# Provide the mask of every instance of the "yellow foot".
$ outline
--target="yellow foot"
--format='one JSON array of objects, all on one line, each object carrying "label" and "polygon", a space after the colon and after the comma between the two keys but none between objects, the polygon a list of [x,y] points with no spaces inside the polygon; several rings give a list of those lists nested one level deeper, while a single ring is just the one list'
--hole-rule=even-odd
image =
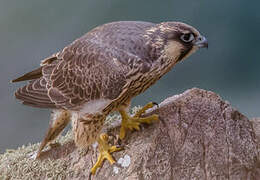
[{"label": "yellow foot", "polygon": [[97,161],[91,170],[91,174],[95,175],[97,168],[101,167],[102,164],[105,159],[107,159],[110,163],[111,165],[115,163],[115,161],[111,155],[109,154],[111,153],[122,150],[122,148],[119,148],[115,146],[110,146],[108,143],[108,135],[106,134],[101,134],[99,138],[98,139],[98,145],[99,151],[100,153]]},{"label": "yellow foot", "polygon": [[159,105],[157,103],[151,102],[147,104],[134,115],[133,117],[129,116],[127,112],[123,109],[119,110],[120,113],[122,117],[122,122],[120,130],[119,138],[123,140],[126,134],[126,130],[128,129],[133,130],[133,129],[140,130],[140,127],[139,127],[141,123],[145,123],[149,124],[155,121],[159,120],[159,119],[158,115],[154,114],[150,116],[141,118],[143,117],[140,116],[144,114],[146,110],[151,108],[155,105]]}]

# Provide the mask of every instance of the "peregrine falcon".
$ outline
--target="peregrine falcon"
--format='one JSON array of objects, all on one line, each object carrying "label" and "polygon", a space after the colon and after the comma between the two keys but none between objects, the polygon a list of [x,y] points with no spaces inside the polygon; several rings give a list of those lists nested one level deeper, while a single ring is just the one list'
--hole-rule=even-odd
[{"label": "peregrine falcon", "polygon": [[43,60],[40,67],[12,81],[16,82],[29,80],[28,84],[18,89],[15,93],[15,97],[23,102],[23,104],[40,108],[49,108],[53,110],[52,120],[46,135],[40,146],[37,157],[39,156],[44,147],[56,138],[71,120],[75,143],[79,147],[86,148],[95,141],[98,141],[100,154],[97,162],[91,170],[94,175],[97,169],[102,163],[107,158],[112,165],[115,161],[110,154],[121,149],[108,144],[107,135],[101,132],[106,116],[112,112],[117,111],[121,114],[122,120],[119,136],[121,140],[125,137],[127,129],[133,130],[134,129],[139,130],[140,123],[150,123],[159,119],[156,114],[143,118],[141,115],[148,109],[154,106],[154,103],[149,103],[140,110],[133,116],[128,115],[128,111],[132,98],[143,92],[152,85],[175,66],[179,62],[187,57],[200,48],[208,47],[208,41],[194,28],[186,24],[179,22],[164,22],[156,24],[155,23],[136,21],[120,21],[102,25],[95,28],[76,40],[59,52]]}]

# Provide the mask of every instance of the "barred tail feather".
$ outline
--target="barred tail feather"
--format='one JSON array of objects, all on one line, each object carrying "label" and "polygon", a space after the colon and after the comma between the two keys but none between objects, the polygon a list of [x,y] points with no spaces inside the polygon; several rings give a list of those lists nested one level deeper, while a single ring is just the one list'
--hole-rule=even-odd
[{"label": "barred tail feather", "polygon": [[15,93],[15,97],[20,100],[24,102],[21,103],[34,107],[45,108],[56,108],[56,107],[55,103],[52,102],[48,95],[48,92],[46,87],[46,83],[45,79],[41,78],[40,79],[32,80],[29,84],[18,89]]}]

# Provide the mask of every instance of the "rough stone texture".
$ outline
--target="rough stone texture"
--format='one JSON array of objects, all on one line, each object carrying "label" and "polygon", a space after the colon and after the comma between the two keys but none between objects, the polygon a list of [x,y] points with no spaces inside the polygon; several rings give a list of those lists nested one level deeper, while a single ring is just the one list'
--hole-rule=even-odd
[{"label": "rough stone texture", "polygon": [[258,144],[258,148],[260,144],[260,117],[258,118],[252,118],[251,120],[253,124],[253,127],[256,134]]},{"label": "rough stone texture", "polygon": [[[160,104],[158,109],[155,108],[149,111],[147,115],[154,113],[158,113],[160,117],[161,121],[152,125],[145,125],[140,132],[129,133],[124,142],[125,150],[112,154],[118,162],[112,166],[106,160],[103,167],[98,170],[96,175],[91,177],[89,173],[98,156],[96,148],[90,148],[86,151],[79,151],[71,140],[61,146],[53,148],[45,153],[41,159],[49,158],[54,161],[61,160],[66,163],[63,163],[66,179],[124,179],[128,180],[137,179],[161,179],[165,180],[180,179],[199,179],[208,179],[212,180],[216,179],[232,179],[236,180],[243,179],[260,179],[260,165],[258,143],[256,134],[260,135],[260,119],[255,118],[250,121],[246,117],[230,106],[228,102],[223,101],[219,96],[212,92],[194,88],[179,95],[174,96],[167,99]],[[117,126],[118,122],[114,122],[113,127],[108,128],[109,134],[116,135],[119,129]],[[115,139],[111,137],[111,142]],[[44,180],[46,176],[42,176]]]}]

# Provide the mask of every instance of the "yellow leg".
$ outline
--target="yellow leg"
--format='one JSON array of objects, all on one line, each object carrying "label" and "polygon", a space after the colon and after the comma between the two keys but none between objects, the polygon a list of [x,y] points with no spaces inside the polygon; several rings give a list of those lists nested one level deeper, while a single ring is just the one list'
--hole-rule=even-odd
[{"label": "yellow leg", "polygon": [[146,110],[151,108],[155,105],[158,105],[155,103],[151,102],[147,104],[144,107],[138,111],[133,117],[129,116],[129,115],[124,109],[120,109],[119,111],[122,117],[122,122],[120,130],[119,138],[123,140],[126,134],[126,130],[128,129],[133,130],[133,129],[140,130],[140,127],[139,127],[141,123],[145,123],[149,124],[155,121],[159,120],[158,115],[154,114],[150,116],[142,118],[143,117],[139,117],[144,114]]},{"label": "yellow leg", "polygon": [[110,163],[111,165],[115,163],[115,161],[111,155],[109,154],[118,151],[119,151],[123,148],[119,148],[115,146],[110,146],[108,143],[108,135],[106,134],[101,134],[99,138],[98,139],[98,145],[99,151],[100,153],[97,161],[91,170],[91,173],[94,175],[96,172],[97,168],[101,167],[102,164],[105,159],[107,159]]}]

